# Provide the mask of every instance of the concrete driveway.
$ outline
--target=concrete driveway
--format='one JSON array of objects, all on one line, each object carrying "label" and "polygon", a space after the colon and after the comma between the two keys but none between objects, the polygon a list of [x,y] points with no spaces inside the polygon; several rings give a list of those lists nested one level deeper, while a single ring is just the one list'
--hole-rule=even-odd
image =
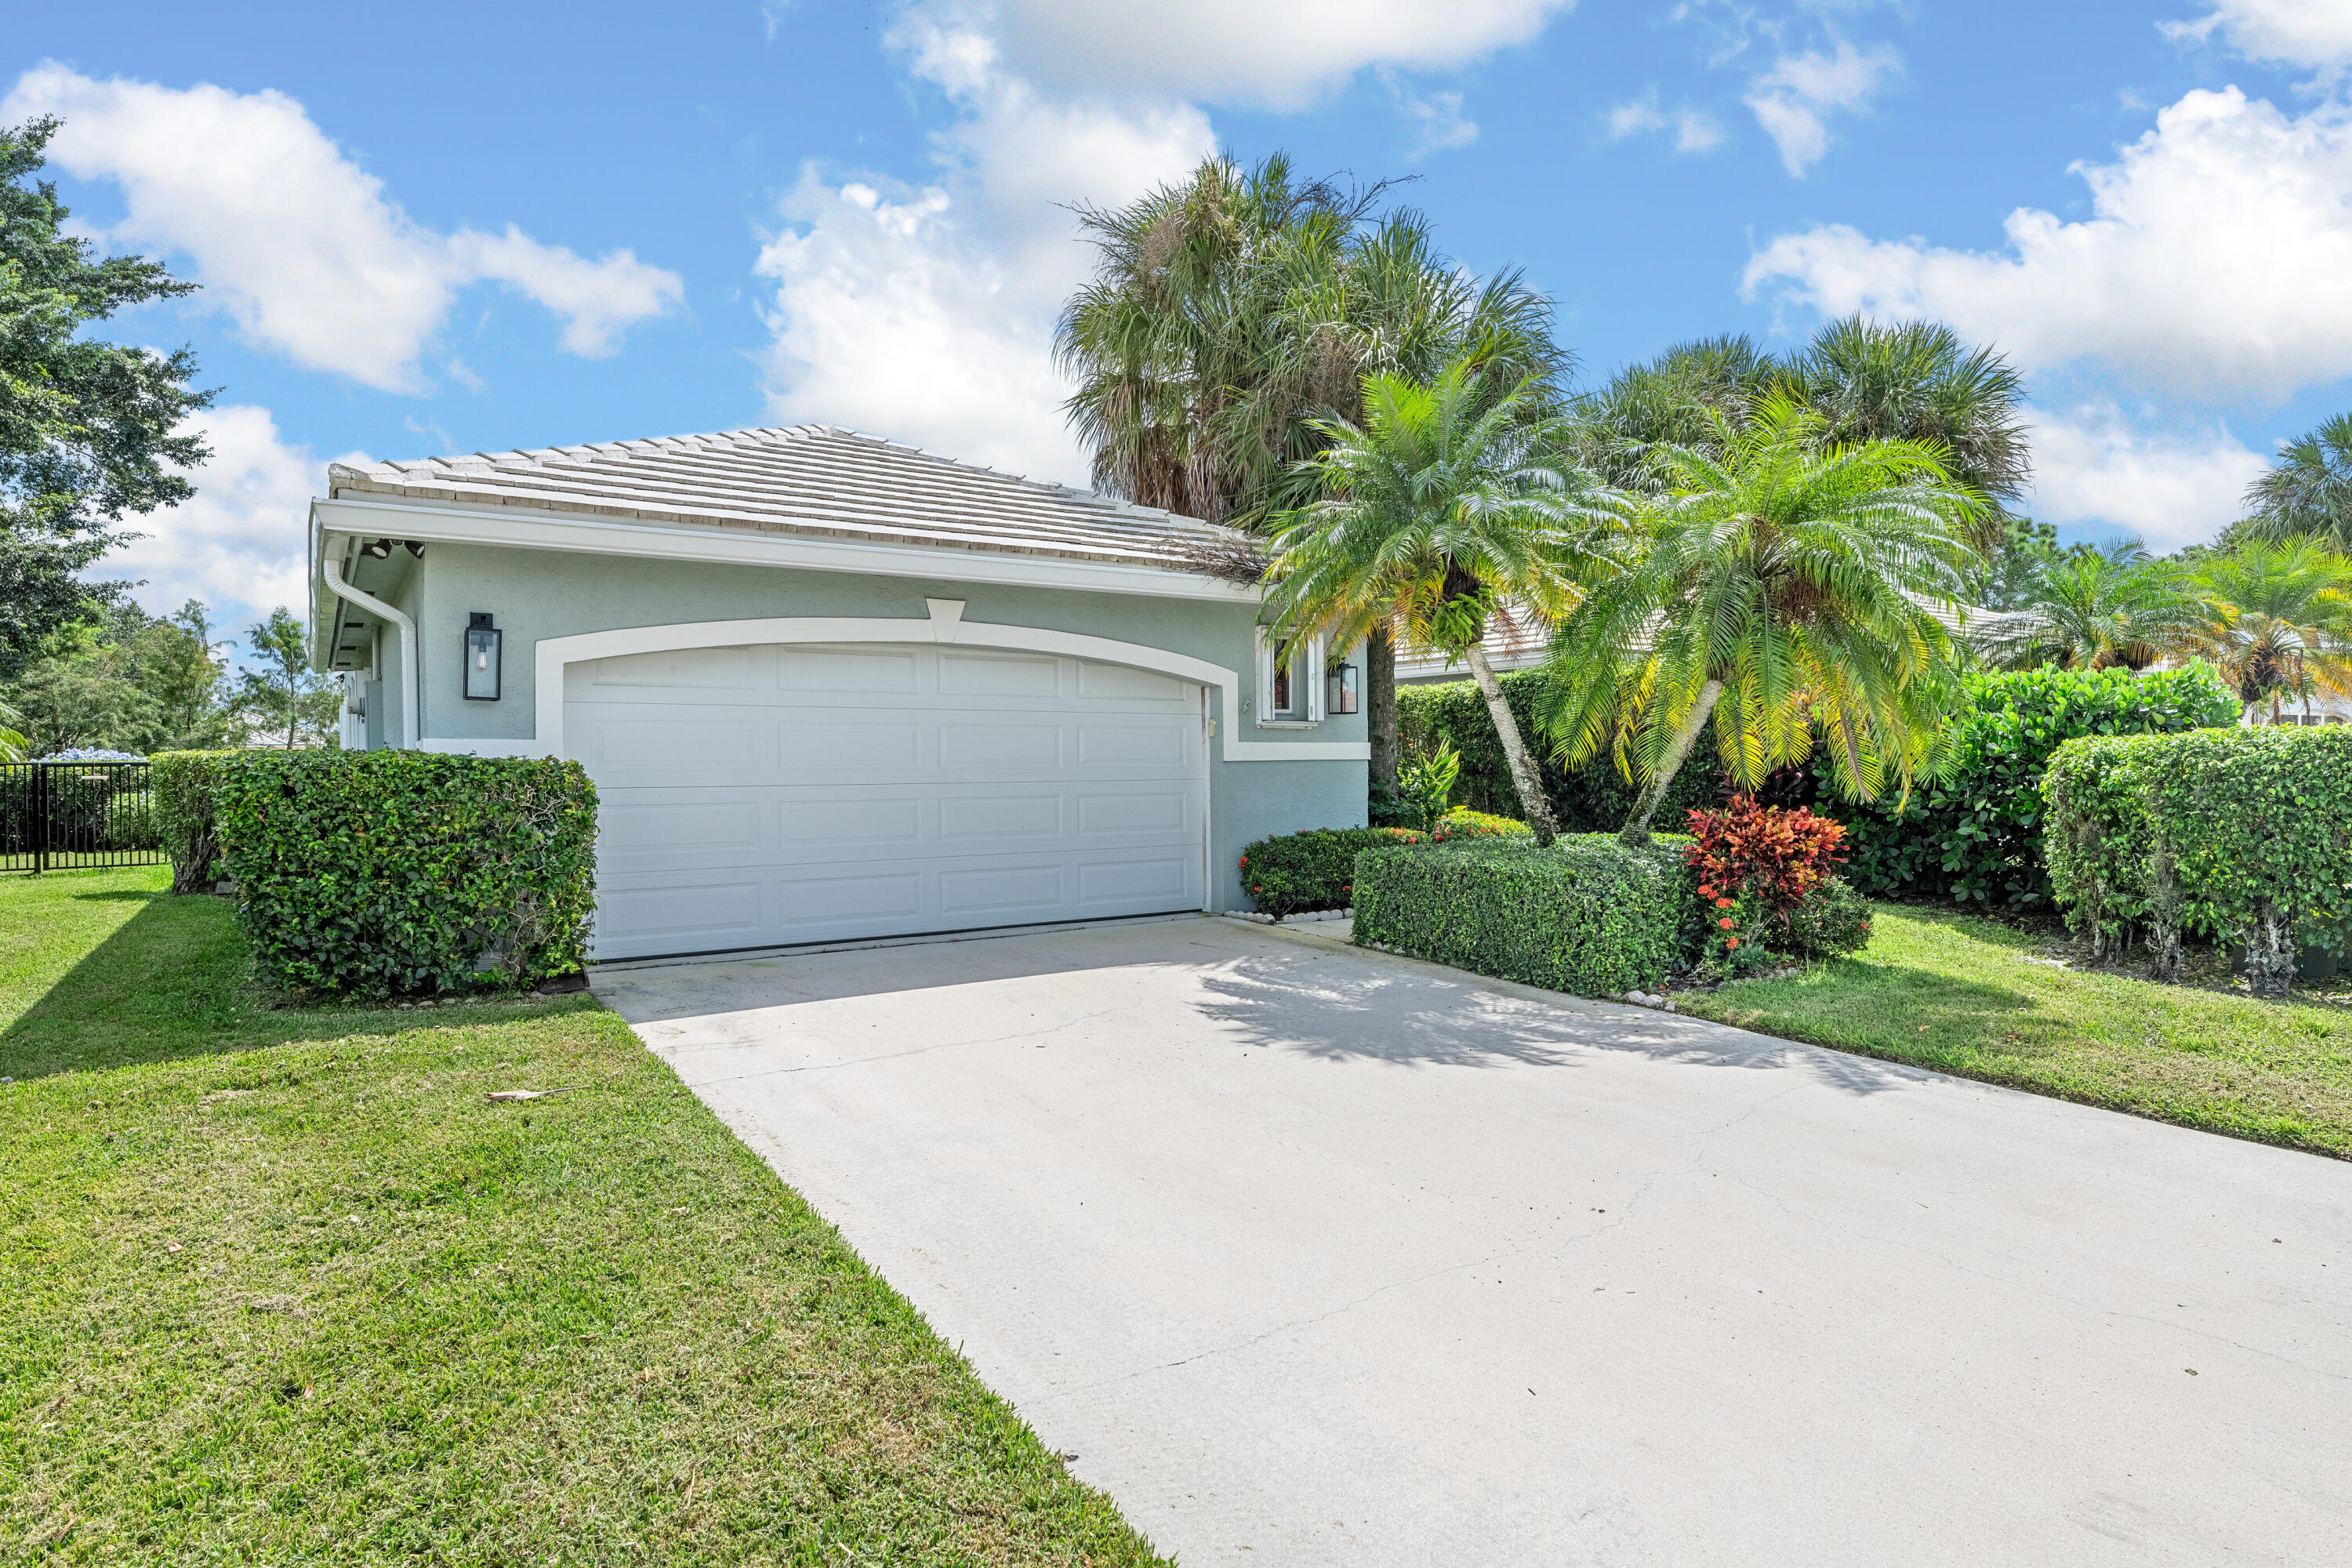
[{"label": "concrete driveway", "polygon": [[1571,1001],[1280,931],[1202,919],[605,974],[595,988],[1058,1448],[1182,1564],[2105,1564],[2352,1563],[2352,1166],[1619,1006]]}]

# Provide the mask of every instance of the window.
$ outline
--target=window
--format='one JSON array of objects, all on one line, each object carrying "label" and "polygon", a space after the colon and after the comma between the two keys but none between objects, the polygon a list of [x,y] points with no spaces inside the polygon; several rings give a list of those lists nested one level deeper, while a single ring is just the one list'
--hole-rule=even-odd
[{"label": "window", "polygon": [[1258,724],[1262,726],[1303,725],[1318,722],[1324,719],[1323,647],[1318,637],[1275,642],[1261,628],[1258,639]]}]

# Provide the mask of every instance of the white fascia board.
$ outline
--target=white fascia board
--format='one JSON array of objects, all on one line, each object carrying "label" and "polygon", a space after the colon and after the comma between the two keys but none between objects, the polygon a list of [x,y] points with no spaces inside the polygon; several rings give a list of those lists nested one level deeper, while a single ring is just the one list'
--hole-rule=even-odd
[{"label": "white fascia board", "polygon": [[1241,604],[1256,603],[1258,590],[1177,571],[973,549],[926,548],[704,525],[625,521],[554,511],[374,498],[340,497],[312,502],[322,533],[395,537],[428,542],[471,543],[597,554],[1129,594]]}]

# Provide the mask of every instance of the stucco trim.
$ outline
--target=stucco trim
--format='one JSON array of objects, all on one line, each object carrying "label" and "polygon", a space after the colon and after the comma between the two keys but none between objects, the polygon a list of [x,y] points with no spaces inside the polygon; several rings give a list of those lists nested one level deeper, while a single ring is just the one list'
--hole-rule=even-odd
[{"label": "stucco trim", "polygon": [[[963,601],[933,599],[929,618],[786,617],[683,623],[624,628],[540,640],[534,652],[536,735],[530,742],[482,742],[530,748],[511,754],[563,754],[564,667],[572,663],[645,653],[776,643],[950,643],[957,646],[1050,653],[1150,669],[1215,689],[1220,693],[1223,757],[1226,762],[1370,761],[1369,742],[1253,742],[1237,740],[1243,676],[1233,669],[1165,649],[1076,633],[962,620]],[[453,749],[474,742],[426,742],[426,749]]]},{"label": "stucco trim", "polygon": [[631,557],[801,569],[1235,602],[1254,602],[1257,591],[1180,570],[1018,552],[864,542],[767,530],[611,520],[551,511],[521,516],[499,506],[357,498],[341,494],[311,503],[323,535],[390,536],[425,542],[467,543]]}]

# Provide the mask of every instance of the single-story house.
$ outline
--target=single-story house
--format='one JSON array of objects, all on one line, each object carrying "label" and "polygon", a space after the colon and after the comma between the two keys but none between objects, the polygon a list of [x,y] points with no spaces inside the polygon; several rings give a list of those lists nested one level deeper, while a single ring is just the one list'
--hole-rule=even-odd
[{"label": "single-story house", "polygon": [[1259,836],[1364,821],[1369,742],[1355,695],[1356,651],[1272,645],[1261,626],[1258,594],[1204,570],[1201,524],[1171,514],[954,461],[843,428],[806,426],[332,468],[309,519],[314,664],[344,682],[346,746],[577,758],[599,785],[599,960],[1245,906],[1236,860]]}]

